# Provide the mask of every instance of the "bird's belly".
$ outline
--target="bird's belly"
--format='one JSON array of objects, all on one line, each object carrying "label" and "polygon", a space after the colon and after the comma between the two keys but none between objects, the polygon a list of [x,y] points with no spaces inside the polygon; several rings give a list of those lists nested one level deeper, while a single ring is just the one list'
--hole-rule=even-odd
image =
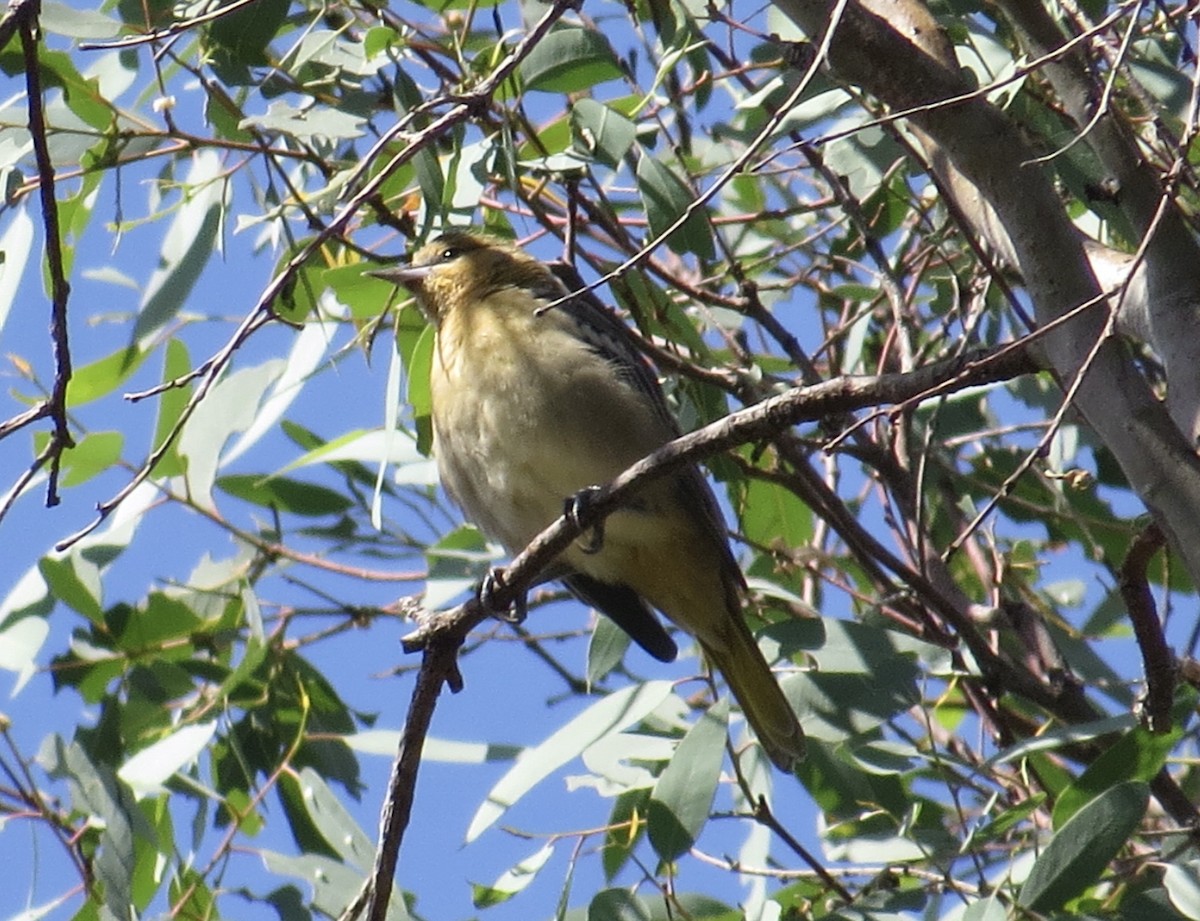
[{"label": "bird's belly", "polygon": [[[566,373],[560,360],[541,362],[538,353],[509,340],[492,343],[486,368],[460,368],[451,361],[435,362],[433,383],[435,451],[443,483],[468,516],[490,537],[516,553],[563,512],[565,500],[588,486],[605,484],[637,460],[669,439],[671,435],[623,386],[613,387],[611,370],[582,348]],[[654,528],[638,502],[611,518],[605,527],[617,540],[627,531],[636,544],[643,526]],[[617,548],[606,541],[606,552],[586,561],[585,569],[605,579],[604,557]],[[482,374],[475,386],[464,387],[456,374]]]},{"label": "bird's belly", "polygon": [[[500,542],[511,552],[517,552],[560,513],[567,493],[556,492],[546,481],[544,468],[549,461],[545,455],[555,451],[514,412],[515,407],[509,403],[497,406],[493,399],[483,399],[472,404],[459,407],[435,427],[435,452],[443,484],[467,514],[489,537]],[[540,452],[535,446],[535,441],[543,444]]]}]

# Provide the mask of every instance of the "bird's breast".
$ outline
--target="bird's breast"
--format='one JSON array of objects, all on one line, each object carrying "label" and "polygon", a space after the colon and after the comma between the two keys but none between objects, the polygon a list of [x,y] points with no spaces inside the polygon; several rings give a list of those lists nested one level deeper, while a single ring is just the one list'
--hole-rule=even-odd
[{"label": "bird's breast", "polygon": [[606,483],[632,463],[670,439],[673,433],[655,414],[651,405],[617,374],[611,365],[572,333],[572,319],[554,311],[535,317],[529,300],[498,293],[469,311],[457,311],[443,318],[437,334],[431,380],[435,450],[443,483],[467,513],[487,534],[515,553],[562,512],[564,500],[586,486]]}]

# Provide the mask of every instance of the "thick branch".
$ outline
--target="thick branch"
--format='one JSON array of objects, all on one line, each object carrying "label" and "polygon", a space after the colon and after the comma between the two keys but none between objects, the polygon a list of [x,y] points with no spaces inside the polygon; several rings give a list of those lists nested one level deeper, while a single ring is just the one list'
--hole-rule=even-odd
[{"label": "thick branch", "polygon": [[[964,211],[984,217],[993,212],[1000,226],[981,221],[981,231],[1010,241],[1041,326],[1083,304],[1098,304],[1043,340],[1047,358],[1065,387],[1083,375],[1074,403],[1116,457],[1131,484],[1170,537],[1196,584],[1200,582],[1200,462],[1117,341],[1111,338],[1104,301],[1079,238],[1056,193],[1014,124],[967,83],[929,12],[912,0],[886,4],[886,17],[856,2],[843,9],[829,56],[833,70],[897,110],[905,112],[923,140],[928,157]],[[822,35],[835,10],[827,0],[778,0],[777,6],[810,35]]]},{"label": "thick branch", "polygon": [[796,388],[730,415],[661,447],[591,495],[583,514],[559,518],[532,541],[502,573],[489,597],[491,611],[475,600],[453,610],[431,616],[403,642],[409,652],[425,647],[432,638],[449,632],[464,635],[492,613],[502,613],[521,598],[542,571],[577,538],[617,509],[635,490],[690,463],[743,444],[771,439],[796,424],[883,404],[898,404],[927,398],[1037,370],[1026,350],[1017,346],[988,353],[977,352],[909,372],[868,377],[843,377],[809,387]]},{"label": "thick branch", "polygon": [[[1115,204],[1125,213],[1137,234],[1146,239],[1141,262],[1133,268],[1137,275],[1121,306],[1121,317],[1129,320],[1124,328],[1148,341],[1163,362],[1168,382],[1168,403],[1173,418],[1194,444],[1200,436],[1200,364],[1195,351],[1200,346],[1194,333],[1200,312],[1200,247],[1175,204],[1172,195],[1146,161],[1129,126],[1120,119],[1107,93],[1099,100],[1098,87],[1082,49],[1072,48],[1068,53],[1047,63],[1044,70],[1084,142],[1095,152],[1107,173],[1105,180],[1114,190]],[[1056,52],[1067,40],[1040,0],[1001,0],[1001,6],[1021,33],[1023,43],[1039,58]],[[1089,251],[1098,275],[1130,267],[1126,255],[1097,244]]]}]

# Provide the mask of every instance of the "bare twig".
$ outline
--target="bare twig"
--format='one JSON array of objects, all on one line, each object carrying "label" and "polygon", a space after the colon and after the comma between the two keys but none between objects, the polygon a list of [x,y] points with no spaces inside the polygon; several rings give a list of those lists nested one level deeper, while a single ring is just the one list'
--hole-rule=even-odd
[{"label": "bare twig", "polygon": [[400,848],[411,814],[423,747],[443,682],[455,690],[461,689],[462,680],[457,667],[457,652],[465,636],[464,634],[448,637],[426,647],[422,666],[418,674],[397,758],[395,762],[381,819],[381,840],[372,877],[367,914],[368,921],[382,921],[386,917]]},{"label": "bare twig", "polygon": [[50,331],[55,368],[54,382],[50,394],[43,404],[7,422],[0,431],[0,437],[42,418],[48,418],[53,422],[50,440],[19,480],[0,509],[0,519],[6,514],[19,494],[41,469],[48,468],[46,505],[51,507],[59,504],[58,479],[63,453],[74,445],[67,416],[67,389],[72,373],[67,321],[68,285],[66,281],[55,190],[54,171],[47,142],[38,48],[38,0],[14,0],[0,23],[0,48],[10,40],[14,31],[20,34],[24,65],[28,103],[28,125],[38,173],[46,256],[52,294]]},{"label": "bare twig", "polygon": [[198,16],[178,21],[163,29],[149,33],[106,42],[81,42],[78,47],[82,50],[105,50],[129,48],[144,44],[151,44],[168,39],[197,26],[216,20],[257,2],[257,0],[234,0],[232,2]]},{"label": "bare twig", "polygon": [[1176,672],[1174,658],[1167,643],[1147,579],[1147,569],[1151,558],[1165,546],[1165,536],[1153,522],[1136,536],[1118,571],[1119,589],[1128,611],[1142,656],[1146,682],[1145,717],[1148,726],[1152,732],[1168,732],[1171,727],[1170,709],[1173,700]]}]

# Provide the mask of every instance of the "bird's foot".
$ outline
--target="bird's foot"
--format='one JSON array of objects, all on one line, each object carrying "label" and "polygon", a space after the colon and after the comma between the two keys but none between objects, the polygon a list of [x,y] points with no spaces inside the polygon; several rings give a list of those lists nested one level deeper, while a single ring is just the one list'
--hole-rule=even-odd
[{"label": "bird's foot", "polygon": [[592,503],[600,491],[600,487],[590,486],[581,490],[565,501],[563,515],[583,532],[576,543],[585,554],[595,554],[602,549],[604,542],[604,525],[602,520],[585,531],[583,531],[583,522],[589,514]]},{"label": "bird's foot", "polygon": [[524,622],[527,616],[527,598],[523,593],[507,606],[500,605],[496,599],[496,593],[505,586],[505,569],[496,566],[486,574],[480,584],[478,591],[478,598],[483,607],[495,617],[508,623],[518,624]]}]

